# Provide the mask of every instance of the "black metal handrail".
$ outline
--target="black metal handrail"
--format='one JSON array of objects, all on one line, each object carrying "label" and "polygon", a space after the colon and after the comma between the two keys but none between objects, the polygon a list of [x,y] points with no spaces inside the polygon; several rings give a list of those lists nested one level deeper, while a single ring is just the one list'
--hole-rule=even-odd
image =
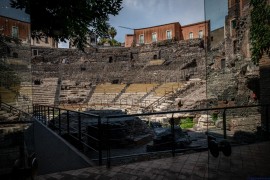
[{"label": "black metal handrail", "polygon": [[245,108],[256,107],[266,107],[270,106],[269,104],[264,104],[266,105],[254,105],[238,106],[219,107],[217,108],[204,108],[200,109],[186,110],[180,110],[170,111],[154,112],[147,113],[135,114],[118,115],[111,115],[105,117],[109,118],[113,118],[126,117],[141,116],[156,115],[167,114],[182,113],[193,112],[210,111],[218,110],[231,109]]},{"label": "black metal handrail", "polygon": [[[266,107],[265,116],[266,116],[267,124],[269,124],[268,117],[268,112],[269,104],[260,104],[258,105],[234,106],[221,107],[213,108],[206,108],[190,110],[180,110],[160,112],[154,112],[138,114],[130,114],[110,115],[103,117],[101,122],[101,118],[99,115],[71,110],[66,109],[62,109],[58,107],[39,105],[34,105],[34,113],[38,112],[40,113],[35,115],[47,115],[49,119],[42,119],[46,125],[53,125],[58,131],[61,136],[61,130],[65,127],[68,134],[78,141],[82,145],[98,153],[99,159],[98,157],[99,165],[102,165],[102,160],[106,160],[108,169],[111,165],[111,159],[122,158],[134,156],[141,154],[151,154],[151,152],[145,153],[141,153],[129,155],[111,156],[111,133],[110,120],[119,118],[128,117],[137,117],[144,116],[144,117],[153,115],[178,114],[185,113],[217,111],[221,112],[222,116],[223,136],[224,140],[227,138],[226,125],[226,111],[233,109],[247,108]],[[98,126],[92,126],[92,128],[96,129],[98,133],[97,137],[89,134],[82,131],[82,125],[84,120],[81,119],[81,116],[88,116],[94,118],[98,118]],[[77,114],[77,127],[71,127],[70,124],[71,117],[70,116],[70,112]],[[89,138],[96,142],[99,145],[96,147],[90,145],[82,140],[82,136]],[[185,149],[176,149],[175,145],[176,144],[172,143],[171,150],[172,156],[174,156],[176,152],[183,152]],[[175,130],[174,128],[175,120],[172,116],[170,124],[171,124],[172,141],[174,142],[174,136]],[[61,123],[61,114],[66,111],[66,124]],[[102,158],[102,148],[104,144],[106,148],[107,156],[106,158]],[[55,121],[50,122],[50,115],[53,112],[52,119]],[[102,128],[104,128],[105,132],[104,137],[101,136],[103,132]],[[78,135],[76,136],[70,132],[75,131]],[[58,119],[55,114],[55,110],[58,111]],[[105,127],[100,126],[102,123]],[[57,125],[55,123],[58,121]],[[269,129],[266,130],[269,131]]]},{"label": "black metal handrail", "polygon": [[[177,110],[173,111],[155,112],[146,113],[138,114],[112,115],[106,116],[107,120],[107,138],[106,142],[107,146],[107,167],[110,168],[111,164],[111,159],[115,158],[128,157],[134,156],[134,153],[133,155],[129,155],[117,156],[111,157],[110,136],[110,129],[108,124],[109,124],[110,119],[113,119],[125,117],[132,117],[136,116],[138,117],[143,116],[158,115],[171,114],[182,113],[199,112],[218,111],[223,111],[222,114],[223,137],[223,138],[227,140],[227,136],[226,129],[227,131],[226,124],[226,110],[233,109],[247,108],[260,107],[266,107],[265,112],[267,122],[266,131],[269,132],[269,127],[268,112],[269,104],[257,104],[259,105],[255,105],[235,106],[220,107],[214,108],[206,108],[190,110]],[[171,118],[171,123],[170,121],[171,127],[171,131],[174,142],[174,132],[175,134],[174,125],[175,123],[174,118]],[[174,143],[172,143],[171,152],[172,156],[174,156],[177,151]]]},{"label": "black metal handrail", "polygon": [[[11,167],[7,167],[13,169],[11,173],[11,171],[2,172],[5,174],[5,172],[9,176],[19,176],[18,174],[24,171],[29,171],[30,168],[32,172],[33,171],[37,169],[33,169],[32,164],[31,164],[35,158],[35,147],[33,138],[34,136],[33,132],[30,128],[34,121],[32,117],[32,115],[17,108],[4,102],[0,102],[0,108],[7,111],[7,113],[11,113],[15,112],[19,116],[23,115],[27,118],[21,118],[18,120],[8,120],[2,121],[1,120],[0,125],[5,125],[4,128],[14,127],[16,124],[16,128],[20,128],[20,133],[16,132],[17,135],[7,136],[7,138],[11,138],[11,140],[15,142],[19,147],[13,152],[9,152],[12,156],[8,156],[10,161],[14,160],[14,165]],[[14,156],[17,152],[19,152],[19,156],[18,157]],[[25,125],[29,125],[28,126],[27,130],[25,129]],[[13,125],[11,126],[6,126],[8,125]],[[15,160],[14,157],[17,159]],[[10,145],[13,146],[13,144]]]},{"label": "black metal handrail", "polygon": [[28,112],[30,111],[26,112],[24,111],[15,107],[4,102],[0,101],[0,109],[3,107],[8,109],[5,110],[9,110],[11,112],[13,110],[19,111],[21,113],[25,114],[29,116],[33,116]]},{"label": "black metal handrail", "polygon": [[[42,105],[34,105],[33,108],[34,116],[44,124],[55,130],[57,130],[59,135],[63,135],[63,132],[66,131],[68,137],[70,137],[77,141],[80,144],[76,144],[80,147],[77,147],[82,150],[82,146],[86,147],[98,153],[99,159],[98,161],[99,165],[102,165],[102,148],[101,125],[101,117],[98,115],[90,113],[76,111],[67,109],[63,109],[58,107]],[[92,126],[88,124],[88,127],[94,127],[98,132],[98,137],[96,137],[92,136],[87,133],[83,132],[82,125],[84,121],[81,116],[86,116],[88,117],[97,119],[97,127]],[[83,141],[83,137],[90,139],[98,144],[98,146],[96,147],[92,146],[87,143]],[[75,114],[76,114],[76,120],[74,120],[71,116],[71,112]],[[77,127],[72,127],[70,123],[74,123],[74,121]],[[63,113],[66,113],[66,117],[65,119],[61,118],[63,117]],[[63,120],[66,120],[66,123],[63,122]]]}]

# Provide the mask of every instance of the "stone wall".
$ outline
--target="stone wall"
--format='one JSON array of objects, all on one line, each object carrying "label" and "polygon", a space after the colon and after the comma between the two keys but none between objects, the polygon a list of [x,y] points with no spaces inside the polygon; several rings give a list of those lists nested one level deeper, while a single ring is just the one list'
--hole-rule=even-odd
[{"label": "stone wall", "polygon": [[[204,73],[200,72],[204,69],[204,51],[201,40],[194,40],[190,41],[182,41],[161,45],[155,44],[132,48],[109,48],[105,49],[90,48],[83,52],[73,49],[57,49],[34,47],[38,52],[38,56],[33,56],[32,61],[33,65],[33,75],[34,79],[39,79],[58,76],[62,79],[70,78],[73,80],[83,79],[93,83],[98,83],[111,82],[115,80],[119,82],[130,83],[129,81],[139,80],[137,82],[153,82],[156,80],[145,75],[147,72],[152,73],[167,70],[173,70],[177,72],[173,72],[166,71],[164,74],[171,74],[171,76],[181,76],[174,79],[183,79],[186,75],[199,77],[203,77]],[[164,63],[153,68],[144,72],[145,67],[150,66],[148,61],[159,59],[164,60]],[[188,67],[191,61],[194,61],[192,67]],[[141,74],[140,78],[135,78]]]},{"label": "stone wall", "polygon": [[[249,47],[249,30],[251,22],[250,19],[250,8],[245,7],[241,9],[240,6],[239,1],[235,1],[234,5],[228,9],[228,14],[225,18],[225,38],[221,41],[207,53],[207,97],[209,101],[208,107],[219,107],[238,106],[258,104],[259,95],[258,94],[259,85],[258,81],[259,77],[259,68],[251,62]],[[260,119],[259,108],[241,108],[227,111],[227,119],[231,125],[231,129],[235,131],[243,130],[244,131],[256,131],[256,127],[259,126],[258,120]]]}]

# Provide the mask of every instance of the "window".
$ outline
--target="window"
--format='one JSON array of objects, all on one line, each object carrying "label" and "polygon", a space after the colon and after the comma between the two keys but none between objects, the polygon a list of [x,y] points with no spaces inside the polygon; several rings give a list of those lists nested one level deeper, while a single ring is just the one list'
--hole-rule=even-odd
[{"label": "window", "polygon": [[157,33],[152,33],[152,42],[157,42]]},{"label": "window", "polygon": [[144,44],[144,35],[142,33],[139,37],[139,42],[140,44]]},{"label": "window", "polygon": [[234,20],[231,20],[231,28],[234,29],[236,28],[236,19],[232,19]]},{"label": "window", "polygon": [[166,39],[172,39],[172,31],[168,31],[170,30],[166,31]]},{"label": "window", "polygon": [[32,54],[33,56],[37,56],[38,54],[38,50],[36,49],[32,49]]},{"label": "window", "polygon": [[39,44],[40,42],[38,36],[36,39],[36,43]]},{"label": "window", "polygon": [[18,32],[18,27],[14,26],[12,26],[12,37],[14,38],[18,38],[19,37]]},{"label": "window", "polygon": [[41,83],[42,83],[40,79],[36,79],[35,81],[34,79],[34,85],[41,85]]},{"label": "window", "polygon": [[189,39],[193,39],[193,32],[190,32],[189,35]]},{"label": "window", "polygon": [[232,37],[235,36],[236,32],[235,30],[236,28],[236,23],[237,25],[236,20],[237,19],[232,19],[230,22],[230,34]]},{"label": "window", "polygon": [[112,63],[113,61],[113,59],[110,55],[109,59],[109,63]]},{"label": "window", "polygon": [[201,30],[199,30],[198,38],[199,36],[199,38],[203,38],[203,31]]}]

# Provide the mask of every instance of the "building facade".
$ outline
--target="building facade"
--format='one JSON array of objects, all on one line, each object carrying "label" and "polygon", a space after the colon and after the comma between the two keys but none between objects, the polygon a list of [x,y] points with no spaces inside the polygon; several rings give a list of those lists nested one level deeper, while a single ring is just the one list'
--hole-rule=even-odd
[{"label": "building facade", "polygon": [[209,42],[208,36],[210,33],[210,21],[202,21],[204,22],[200,22],[183,26],[181,26],[179,22],[175,22],[161,25],[144,28],[136,29],[134,29],[134,34],[132,35],[126,35],[125,40],[125,47],[131,47],[132,45],[131,41],[132,42],[138,46],[144,44],[148,44],[155,43],[167,40],[176,40],[174,41],[193,39],[200,38],[205,40],[205,42]]},{"label": "building facade", "polygon": [[58,42],[51,38],[44,36],[39,39],[35,38],[33,38],[35,39],[31,38],[31,45],[34,46],[39,46],[53,48],[58,48]]},{"label": "building facade", "polygon": [[31,38],[30,35],[30,23],[19,20],[13,19],[8,17],[0,16],[0,33],[5,36],[15,38],[21,39],[22,43],[30,43]]},{"label": "building facade", "polygon": [[27,44],[25,43],[30,44],[33,46],[38,46],[54,48],[58,48],[58,42],[52,39],[45,36],[44,36],[39,39],[35,39],[31,38],[31,26],[30,22],[26,21],[23,21],[18,18],[19,19],[14,19],[9,17],[1,16],[0,14],[0,33],[5,36],[13,38],[17,38],[17,39],[21,40],[22,43]]}]

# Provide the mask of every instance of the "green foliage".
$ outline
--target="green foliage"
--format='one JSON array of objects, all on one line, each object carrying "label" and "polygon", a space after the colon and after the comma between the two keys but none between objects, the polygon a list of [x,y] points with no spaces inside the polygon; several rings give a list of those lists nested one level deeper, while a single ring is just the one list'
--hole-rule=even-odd
[{"label": "green foliage", "polygon": [[121,46],[121,43],[117,41],[114,39],[104,38],[100,38],[98,44],[99,45],[104,45],[105,43],[109,43],[111,47],[112,46]]},{"label": "green foliage", "polygon": [[218,114],[217,113],[213,113],[212,115],[212,119],[214,122],[217,121],[218,118]]},{"label": "green foliage", "polygon": [[79,48],[79,49],[83,49],[87,43],[87,36],[89,33],[93,33],[101,37],[102,37],[104,33],[107,33],[109,26],[107,22],[109,19],[109,15],[117,15],[121,8],[122,0],[80,0],[78,1],[72,0],[10,0],[13,8],[21,9],[24,8],[26,13],[30,14],[31,20],[31,26],[32,38],[39,38],[44,35],[52,38],[57,41],[65,41],[65,39],[73,39],[73,45]]},{"label": "green foliage", "polygon": [[194,123],[192,118],[188,117],[184,119],[181,119],[180,126],[182,129],[191,128],[193,127]]},{"label": "green foliage", "polygon": [[99,40],[98,45],[104,45],[104,43],[109,43],[111,47],[112,46],[121,46],[121,43],[115,40],[114,37],[116,36],[117,32],[115,28],[113,27],[109,27],[107,33],[104,34]]},{"label": "green foliage", "polygon": [[251,20],[250,37],[252,47],[251,49],[252,55],[252,59],[255,64],[258,64],[259,60],[264,52],[269,52],[270,42],[270,6],[268,3],[267,5],[267,0],[250,0],[250,4],[252,7],[251,16]]},{"label": "green foliage", "polygon": [[108,34],[110,35],[111,39],[115,40],[114,39],[115,35],[116,37],[117,32],[115,28],[114,27],[110,27],[108,30]]}]

